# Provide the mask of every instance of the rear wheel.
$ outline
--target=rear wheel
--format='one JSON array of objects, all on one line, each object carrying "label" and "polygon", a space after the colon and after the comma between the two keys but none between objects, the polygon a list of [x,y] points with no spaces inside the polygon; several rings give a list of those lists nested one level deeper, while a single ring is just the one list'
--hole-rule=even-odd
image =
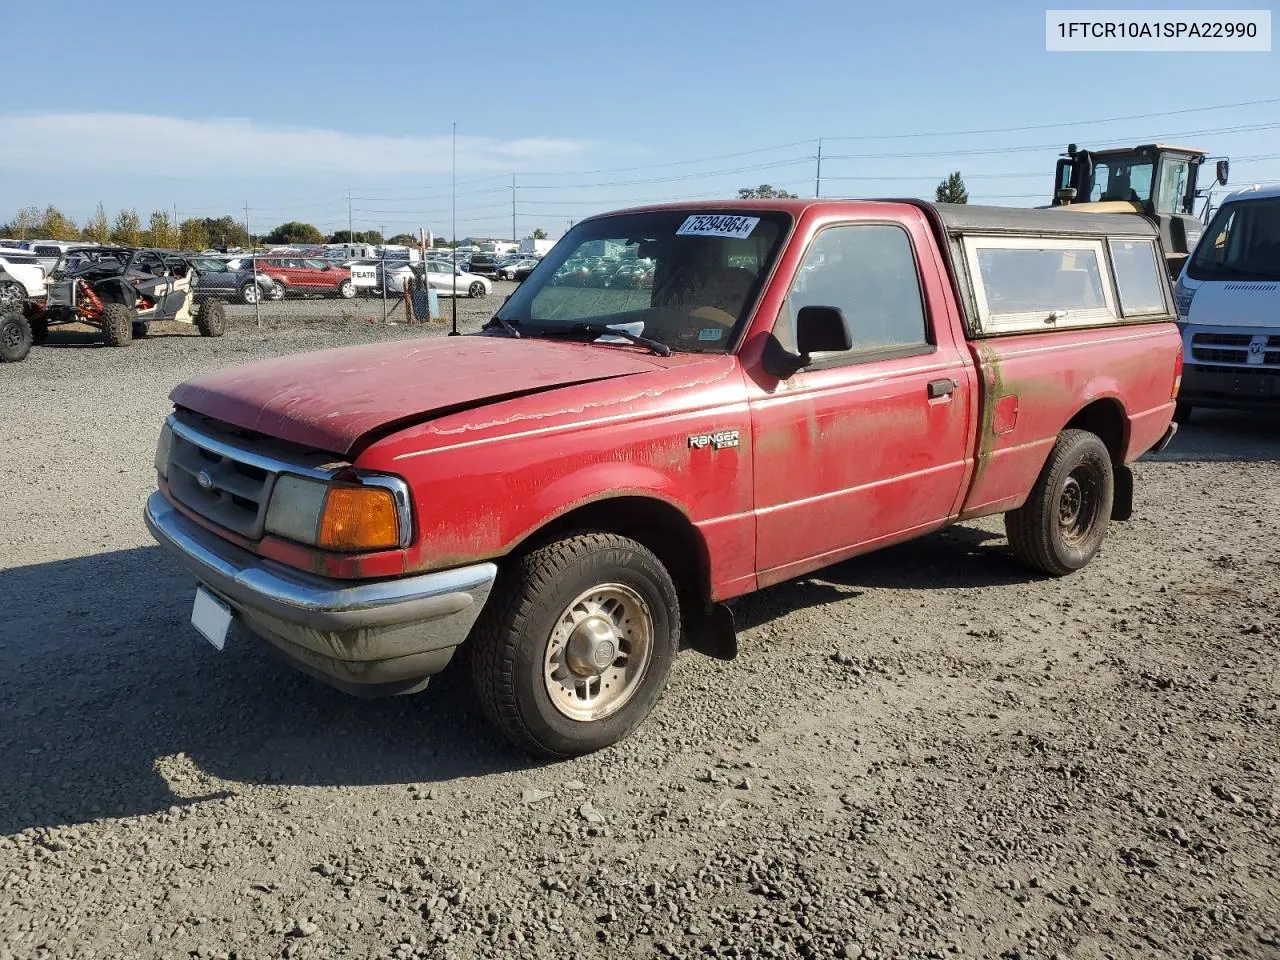
[{"label": "rear wheel", "polygon": [[217,299],[204,301],[197,310],[194,318],[195,324],[201,336],[206,337],[221,337],[225,331],[225,308],[223,302]]},{"label": "rear wheel", "polygon": [[343,299],[353,299],[356,295],[356,288],[351,280],[345,280],[339,286],[337,290],[338,296]]},{"label": "rear wheel", "polygon": [[250,281],[243,284],[240,290],[240,298],[243,303],[251,305],[258,303],[262,296],[262,291],[258,284],[254,281]]},{"label": "rear wheel", "polygon": [[1105,444],[1093,433],[1075,429],[1062,432],[1024,506],[1005,514],[1005,525],[1011,548],[1019,560],[1031,567],[1054,576],[1062,576],[1085,566],[1098,552],[1105,536],[1114,500],[1114,477],[1112,461]]},{"label": "rear wheel", "polygon": [[28,296],[24,287],[16,281],[2,281],[0,285],[0,310],[7,310],[15,308]]},{"label": "rear wheel", "polygon": [[132,309],[122,304],[108,303],[104,307],[100,323],[105,344],[112,347],[126,346],[131,342],[135,313]]},{"label": "rear wheel", "polygon": [[468,291],[470,298],[482,298],[485,294],[485,287],[483,283],[479,281],[475,281],[470,284]]},{"label": "rear wheel", "polygon": [[26,357],[33,343],[32,331],[29,323],[22,313],[15,310],[0,311],[0,362],[19,362]]},{"label": "rear wheel", "polygon": [[679,647],[680,611],[675,585],[666,569],[646,547],[616,534],[582,533],[546,544],[514,560],[501,574],[469,643],[473,685],[484,712],[515,744],[539,756],[562,758],[593,752],[625,738],[645,719],[660,698]]}]

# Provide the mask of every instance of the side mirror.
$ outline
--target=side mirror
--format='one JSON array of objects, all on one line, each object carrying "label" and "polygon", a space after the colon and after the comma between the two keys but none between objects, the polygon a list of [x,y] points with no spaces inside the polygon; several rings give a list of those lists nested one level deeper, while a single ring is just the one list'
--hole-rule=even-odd
[{"label": "side mirror", "polygon": [[1224,158],[1216,161],[1216,181],[1218,185],[1226,185],[1228,181],[1229,171],[1229,160]]},{"label": "side mirror", "polygon": [[811,364],[811,354],[817,352],[833,352],[846,351],[852,349],[852,332],[840,308],[814,305],[801,308],[796,316],[796,332],[797,352],[788,351],[775,337],[770,337],[763,356],[763,365],[768,372],[780,379],[788,379],[801,369]]},{"label": "side mirror", "polygon": [[1075,201],[1077,194],[1076,188],[1072,187],[1066,187],[1058,190],[1056,194],[1056,198],[1058,205],[1066,205]]}]

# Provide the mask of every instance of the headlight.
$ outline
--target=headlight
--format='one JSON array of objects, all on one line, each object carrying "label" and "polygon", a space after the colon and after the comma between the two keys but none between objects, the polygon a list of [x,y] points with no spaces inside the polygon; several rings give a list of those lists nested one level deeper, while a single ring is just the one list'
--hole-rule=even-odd
[{"label": "headlight", "polygon": [[155,469],[160,476],[167,479],[167,474],[172,436],[172,432],[167,422],[163,425],[158,440],[154,460]]},{"label": "headlight", "polygon": [[387,549],[408,545],[410,528],[407,486],[393,477],[372,477],[365,483],[325,482],[285,473],[276,481],[265,519],[265,530],[272,534],[323,549],[344,552]]}]

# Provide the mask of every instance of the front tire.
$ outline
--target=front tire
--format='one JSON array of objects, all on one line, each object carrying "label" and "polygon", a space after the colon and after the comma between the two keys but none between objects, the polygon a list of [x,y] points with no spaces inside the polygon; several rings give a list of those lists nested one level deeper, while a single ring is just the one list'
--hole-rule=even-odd
[{"label": "front tire", "polygon": [[221,337],[225,331],[226,320],[225,315],[225,308],[223,302],[217,299],[204,301],[199,307],[193,319],[201,337]]},{"label": "front tire", "polygon": [[1062,576],[1084,567],[1097,553],[1104,539],[1111,515],[1115,484],[1113,466],[1109,452],[1099,437],[1087,431],[1072,429],[1061,433],[1024,506],[1005,514],[1006,533],[1015,556],[1026,565],[1053,576]]},{"label": "front tire", "polygon": [[350,300],[356,296],[356,288],[351,280],[346,280],[341,283],[337,289],[338,298]]},{"label": "front tire", "polygon": [[105,344],[111,347],[119,347],[126,346],[131,342],[135,314],[132,309],[122,304],[108,303],[104,307],[100,323]]},{"label": "front tire", "polygon": [[480,298],[485,296],[485,288],[484,284],[476,280],[475,282],[471,283],[468,289],[469,298]]},{"label": "front tire", "polygon": [[33,336],[31,326],[23,314],[15,310],[0,311],[0,362],[20,362],[27,356],[33,343]]},{"label": "front tire", "polygon": [[616,534],[582,533],[548,543],[514,560],[501,574],[469,644],[473,686],[485,714],[515,745],[542,757],[560,759],[589,753],[621,741],[643,721],[660,699],[680,644],[680,608],[675,586],[663,564],[643,545]]},{"label": "front tire", "polygon": [[285,289],[282,283],[275,282],[265,295],[266,300],[274,302],[283,300],[285,296]]}]

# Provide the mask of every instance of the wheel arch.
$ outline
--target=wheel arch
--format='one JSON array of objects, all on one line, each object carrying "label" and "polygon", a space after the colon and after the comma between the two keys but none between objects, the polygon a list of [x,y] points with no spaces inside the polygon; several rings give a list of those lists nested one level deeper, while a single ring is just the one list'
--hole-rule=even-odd
[{"label": "wheel arch", "polygon": [[638,493],[619,493],[605,495],[564,511],[530,532],[515,545],[509,555],[517,554],[572,532],[585,530],[613,533],[635,540],[653,552],[668,570],[681,593],[705,603],[710,596],[710,555],[705,539],[697,527],[679,507],[660,497]]},{"label": "wheel arch", "polygon": [[1126,411],[1120,400],[1112,395],[1092,400],[1071,417],[1064,426],[1063,430],[1076,429],[1085,430],[1098,436],[1107,448],[1115,467],[1122,467],[1126,461],[1130,437],[1130,422]]}]

